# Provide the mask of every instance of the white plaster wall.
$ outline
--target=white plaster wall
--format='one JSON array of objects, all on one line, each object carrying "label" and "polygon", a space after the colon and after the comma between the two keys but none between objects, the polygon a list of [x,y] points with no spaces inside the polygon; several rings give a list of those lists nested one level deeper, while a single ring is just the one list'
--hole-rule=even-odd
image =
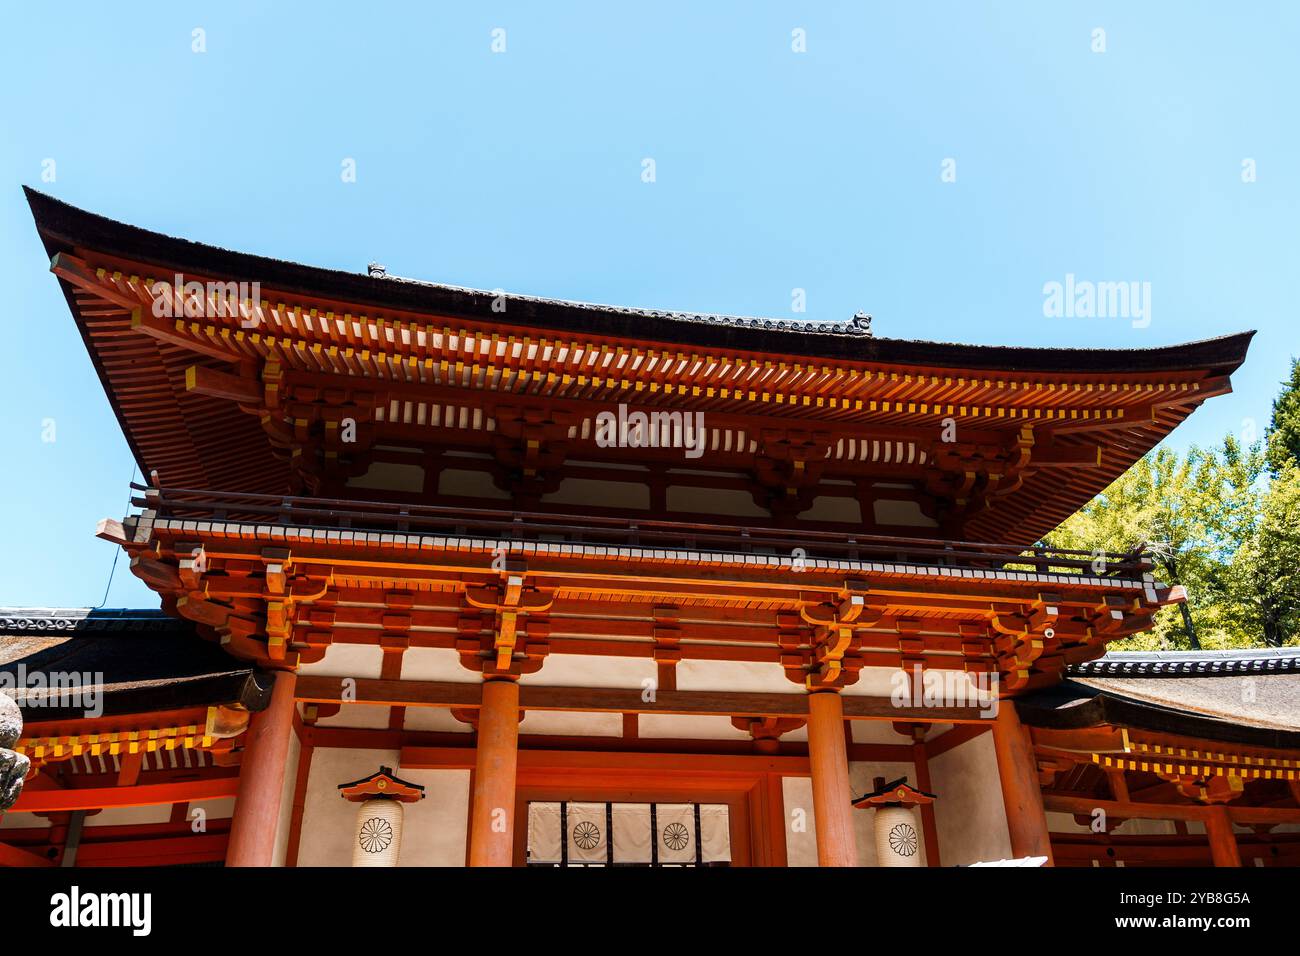
[{"label": "white plaster wall", "polygon": [[751,740],[749,732],[735,728],[729,717],[710,715],[662,715],[641,713],[638,718],[638,733],[641,738],[661,738]]},{"label": "white plaster wall", "polygon": [[787,865],[791,867],[818,866],[811,779],[807,777],[783,777],[782,784],[786,837]]},{"label": "white plaster wall", "polygon": [[882,667],[862,667],[859,672],[859,677],[856,682],[845,687],[842,692],[844,695],[855,696],[879,697],[888,700],[893,692],[895,684],[895,676],[900,673],[900,668]]},{"label": "white plaster wall", "polygon": [[[84,825],[88,827],[113,825],[159,823],[166,822],[170,819],[171,805],[154,805],[156,806],[111,808],[86,816]],[[227,819],[233,816],[234,798],[224,798],[215,800],[193,801],[186,806],[186,820],[195,808],[202,808],[208,820]],[[7,812],[0,821],[0,829],[46,829],[49,821],[34,814]]]},{"label": "white plaster wall", "polygon": [[403,653],[401,677],[405,680],[442,681],[464,683],[481,683],[481,675],[461,666],[459,654],[455,650],[448,648],[434,648],[410,647]]},{"label": "white plaster wall", "polygon": [[88,814],[84,821],[84,826],[137,825],[169,822],[172,809],[171,805],[153,805],[136,807],[115,807],[102,809],[99,813]]},{"label": "white plaster wall", "polygon": [[391,708],[387,706],[363,704],[344,704],[340,705],[339,713],[326,717],[322,717],[317,720],[317,726],[331,728],[388,729]]},{"label": "white plaster wall", "polygon": [[470,772],[466,770],[404,770],[398,766],[399,751],[318,747],[313,751],[298,857],[298,866],[350,866],[356,822],[357,805],[340,797],[336,786],[372,774],[382,765],[392,767],[404,780],[425,786],[425,799],[405,806],[399,866],[463,866],[465,862]]},{"label": "white plaster wall", "polygon": [[192,801],[188,805],[186,811],[186,819],[188,820],[196,809],[202,809],[208,820],[233,818],[235,801],[233,797],[213,800]]},{"label": "white plaster wall", "polygon": [[372,462],[364,474],[348,478],[345,483],[345,487],[352,488],[417,493],[423,492],[425,481],[425,469],[418,464],[385,462]]},{"label": "white plaster wall", "polygon": [[598,505],[602,507],[612,507],[645,510],[650,508],[650,491],[648,485],[626,481],[609,481],[581,478],[563,478],[556,492],[543,495],[542,503],[578,506]]},{"label": "white plaster wall", "polygon": [[337,643],[328,647],[324,656],[319,662],[300,665],[299,673],[318,676],[350,677],[356,679],[376,679],[380,676],[383,654],[382,649],[376,645],[368,645]]},{"label": "white plaster wall", "polygon": [[813,499],[812,507],[800,513],[799,518],[803,520],[823,521],[850,524],[862,524],[862,509],[860,504],[854,497],[818,496]]},{"label": "white plaster wall", "polygon": [[[677,688],[682,691],[706,691],[794,693],[802,693],[802,687],[788,679],[783,668],[776,664],[744,662],[695,660],[683,660],[676,665]],[[683,636],[690,637],[690,624],[682,624]]]},{"label": "white plaster wall", "polygon": [[485,472],[465,469],[447,469],[441,471],[438,477],[437,496],[461,496],[508,500],[511,496],[494,485],[490,475]]},{"label": "white plaster wall", "polygon": [[781,735],[780,740],[788,742],[799,742],[808,743],[808,735],[807,724],[803,726],[787,732]]},{"label": "white plaster wall", "polygon": [[519,729],[521,734],[555,735],[562,736],[584,736],[621,737],[623,729],[622,715],[618,713],[597,713],[535,710],[526,712]]},{"label": "white plaster wall", "polygon": [[849,720],[853,743],[900,745],[904,746],[909,745],[913,742],[907,737],[895,731],[891,721],[877,720]]},{"label": "white plaster wall", "polygon": [[[583,655],[553,654],[548,656],[542,669],[535,673],[523,675],[520,679],[520,684],[534,684],[546,686],[611,688],[639,690],[646,686],[645,680],[656,681],[657,667],[652,659],[627,658]],[[562,622],[555,625],[555,629],[562,630]]]},{"label": "white plaster wall", "polygon": [[464,733],[473,733],[472,726],[455,718],[447,707],[408,707],[405,712],[404,729],[411,731]]},{"label": "white plaster wall", "polygon": [[671,485],[666,489],[666,506],[668,511],[693,513],[707,515],[722,515],[734,517],[770,517],[769,512],[756,505],[750,492],[745,490]]},{"label": "white plaster wall", "polygon": [[1011,853],[1007,822],[991,732],[986,732],[929,760],[932,790],[938,798],[934,803],[941,859],[944,866],[965,865],[976,862],[1011,858]]},{"label": "white plaster wall", "polygon": [[936,520],[924,514],[916,501],[884,498],[873,501],[873,515],[877,524],[898,526],[935,528],[939,526]]},{"label": "white plaster wall", "polygon": [[[1173,821],[1152,819],[1130,818],[1122,821],[1112,832],[1124,835],[1173,835],[1177,832]],[[1066,834],[1093,832],[1090,825],[1082,825],[1076,822],[1073,814],[1055,811],[1045,812],[1049,832]]]}]

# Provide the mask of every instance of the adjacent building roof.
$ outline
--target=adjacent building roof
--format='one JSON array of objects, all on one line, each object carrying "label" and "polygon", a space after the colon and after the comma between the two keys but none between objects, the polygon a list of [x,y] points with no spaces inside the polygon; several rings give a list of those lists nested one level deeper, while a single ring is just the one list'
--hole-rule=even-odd
[{"label": "adjacent building roof", "polygon": [[270,678],[222,651],[219,646],[198,636],[191,622],[170,617],[159,611],[32,608],[0,608],[0,688],[17,700],[27,721],[46,721],[86,716],[80,701],[59,701],[59,687],[81,688],[82,699],[102,702],[104,716],[186,708],[203,705],[239,703],[251,710],[262,710],[269,701]]},{"label": "adjacent building roof", "polygon": [[1095,661],[1070,668],[1070,677],[1059,685],[1017,699],[1017,708],[1023,720],[1032,726],[1073,729],[1109,724],[1259,746],[1300,748],[1300,648],[1289,648],[1188,652],[1111,652]]}]

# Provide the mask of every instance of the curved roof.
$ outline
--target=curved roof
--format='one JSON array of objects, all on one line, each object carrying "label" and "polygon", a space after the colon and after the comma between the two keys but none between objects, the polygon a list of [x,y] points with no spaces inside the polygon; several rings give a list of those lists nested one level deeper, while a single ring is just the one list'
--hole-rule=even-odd
[{"label": "curved roof", "polygon": [[[994,504],[963,519],[963,538],[1027,544],[1046,534],[1158,443],[1206,398],[1231,390],[1228,377],[1243,362],[1253,332],[1147,349],[1061,349],[968,345],[873,337],[866,318],[819,323],[606,306],[527,296],[508,296],[509,317],[492,310],[497,293],[427,282],[324,269],[216,248],[112,221],[29,189],[26,193],[45,249],[57,265],[61,287],[138,464],[170,486],[281,494],[289,489],[289,464],[272,447],[258,418],[240,407],[238,396],[212,397],[188,387],[191,368],[228,369],[273,351],[296,374],[339,374],[339,364],[378,390],[401,387],[416,368],[419,387],[427,385],[424,369],[452,368],[457,381],[442,376],[439,401],[489,408],[545,383],[545,401],[571,404],[579,417],[635,394],[657,405],[708,409],[720,432],[753,435],[768,423],[833,432],[854,474],[868,474],[876,461],[903,462],[902,434],[928,444],[948,414],[1005,444],[1027,423],[1058,458],[1039,457],[1016,481],[1002,481]],[[191,321],[157,329],[148,315],[138,330],[133,317],[149,293],[135,277],[179,274],[223,282],[258,282],[272,317],[261,335]],[[599,379],[577,357],[595,355],[614,362]],[[926,461],[920,444],[906,452],[906,462]],[[305,329],[298,317],[319,314],[325,320]],[[76,259],[85,271],[73,275],[63,267]]]},{"label": "curved roof", "polygon": [[[1208,370],[1225,375],[1243,362],[1253,331],[1178,345],[1136,349],[1042,348],[977,345],[872,337],[869,318],[861,315],[842,322],[819,322],[605,305],[508,293],[512,323],[556,331],[569,331],[764,353],[909,365],[935,369],[1030,370],[1053,372],[1134,372]],[[491,308],[499,292],[410,279],[332,270],[228,250],[128,225],[78,208],[24,186],[38,228],[50,255],[81,245],[183,273],[214,274],[236,281],[256,281],[281,292],[338,299],[370,307],[454,315],[499,322],[502,317]]]},{"label": "curved roof", "polygon": [[1071,666],[1063,683],[1019,698],[1015,704],[1024,722],[1030,726],[1075,729],[1108,724],[1259,746],[1300,748],[1300,647],[1197,652],[1111,652],[1092,662]]},{"label": "curved roof", "polygon": [[54,674],[102,700],[104,716],[186,708],[200,705],[240,703],[251,710],[262,710],[269,701],[270,681],[248,663],[233,658],[214,643],[199,637],[192,622],[166,616],[162,611],[31,608],[0,608],[0,687],[8,687],[29,721],[44,721],[85,716],[81,707],[56,702],[59,692],[45,683]]}]

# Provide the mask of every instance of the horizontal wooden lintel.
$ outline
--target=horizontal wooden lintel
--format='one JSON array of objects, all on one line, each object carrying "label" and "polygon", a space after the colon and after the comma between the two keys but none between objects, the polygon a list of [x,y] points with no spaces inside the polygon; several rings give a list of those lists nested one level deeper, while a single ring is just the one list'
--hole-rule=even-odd
[{"label": "horizontal wooden lintel", "polygon": [[161,805],[236,797],[239,779],[237,775],[193,781],[123,787],[25,790],[9,812],[25,812],[42,813],[123,807]]},{"label": "horizontal wooden lintel", "polygon": [[1049,811],[1091,816],[1099,809],[1115,819],[1136,819],[1203,821],[1224,810],[1234,823],[1249,824],[1262,824],[1300,823],[1300,808],[1272,807],[1235,807],[1230,804],[1207,805],[1138,803],[1125,801],[1101,800],[1090,797],[1043,793],[1044,808]]},{"label": "horizontal wooden lintel", "polygon": [[[771,693],[657,690],[653,696],[639,688],[625,689],[520,685],[520,708],[526,710],[582,711],[649,714],[806,717],[809,711],[806,693]],[[418,681],[371,679],[348,680],[346,695],[344,678],[302,674],[297,680],[295,694],[298,700],[315,703],[352,703],[381,706],[478,708],[481,700],[481,684],[472,682]],[[845,719],[901,721],[927,723],[989,723],[979,707],[931,707],[895,706],[889,698],[846,695],[842,695]]]}]

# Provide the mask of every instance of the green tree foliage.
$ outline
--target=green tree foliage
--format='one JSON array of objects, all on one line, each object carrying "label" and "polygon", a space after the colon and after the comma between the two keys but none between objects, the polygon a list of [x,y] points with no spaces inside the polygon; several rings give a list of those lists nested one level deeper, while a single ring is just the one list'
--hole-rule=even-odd
[{"label": "green tree foliage", "polygon": [[1283,390],[1274,401],[1270,425],[1268,455],[1270,467],[1276,475],[1289,462],[1300,464],[1300,360],[1293,360],[1289,380],[1283,384]]},{"label": "green tree foliage", "polygon": [[1293,363],[1291,379],[1275,403],[1267,439],[1246,445],[1230,434],[1217,449],[1190,448],[1184,456],[1162,446],[1143,458],[1044,540],[1046,546],[1102,552],[1129,551],[1143,546],[1154,555],[1158,580],[1187,588],[1188,602],[1159,612],[1153,632],[1123,642],[1128,649],[1179,649],[1272,646],[1300,643],[1300,363]]},{"label": "green tree foliage", "polygon": [[1296,643],[1300,632],[1300,465],[1285,461],[1280,471],[1273,475],[1264,492],[1258,496],[1258,509],[1246,534],[1233,554],[1225,573],[1226,590],[1238,625],[1248,635],[1254,635],[1268,647]]}]

